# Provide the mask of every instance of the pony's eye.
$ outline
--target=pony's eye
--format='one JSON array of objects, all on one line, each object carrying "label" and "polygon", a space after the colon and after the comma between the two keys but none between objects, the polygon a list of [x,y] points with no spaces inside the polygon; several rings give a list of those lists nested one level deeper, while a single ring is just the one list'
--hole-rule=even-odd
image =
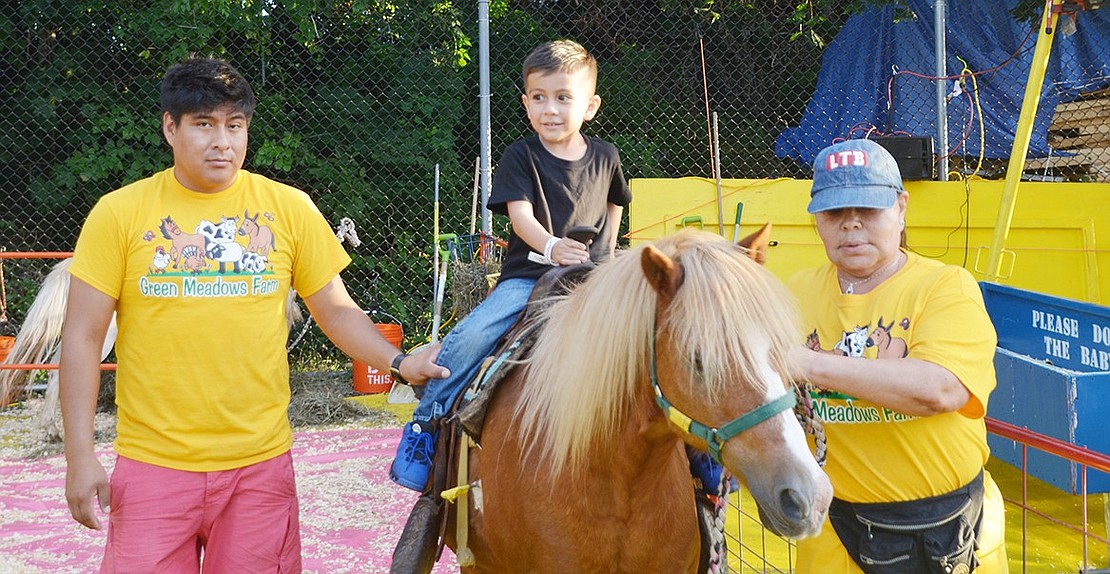
[{"label": "pony's eye", "polygon": [[693,372],[700,374],[704,372],[704,367],[701,354],[699,352],[695,352],[692,356],[690,361]]}]

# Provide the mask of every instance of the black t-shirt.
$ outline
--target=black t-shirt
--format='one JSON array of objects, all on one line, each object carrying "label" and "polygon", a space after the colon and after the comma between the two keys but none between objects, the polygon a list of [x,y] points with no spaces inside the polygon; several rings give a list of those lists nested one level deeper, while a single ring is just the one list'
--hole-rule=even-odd
[{"label": "black t-shirt", "polygon": [[[491,194],[487,205],[492,212],[507,215],[507,202],[521,200],[532,202],[536,219],[555,236],[564,237],[567,230],[575,226],[592,226],[600,230],[590,249],[591,261],[600,262],[610,258],[609,246],[612,234],[619,232],[620,221],[608,221],[608,204],[627,206],[632,198],[622,171],[618,150],[610,143],[583,135],[587,149],[582,158],[572,161],[563,160],[549,153],[536,136],[516,141],[506,149],[495,172]],[[533,249],[511,230],[507,250],[502,265],[500,280],[515,278],[537,278],[552,267],[527,260],[528,255]]]}]

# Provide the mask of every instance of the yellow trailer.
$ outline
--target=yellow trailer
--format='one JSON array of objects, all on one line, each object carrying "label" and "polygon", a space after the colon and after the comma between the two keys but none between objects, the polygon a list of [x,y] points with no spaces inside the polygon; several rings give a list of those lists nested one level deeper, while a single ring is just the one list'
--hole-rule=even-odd
[{"label": "yellow trailer", "polygon": [[[1001,256],[998,283],[1061,297],[1110,306],[1110,183],[1021,182],[1021,200],[1014,203],[1006,244]],[[972,179],[968,181],[906,181],[910,199],[907,217],[907,235],[910,248],[921,255],[966,267],[980,281],[988,278],[990,250],[1004,194],[1005,181]],[[725,236],[733,238],[737,204],[743,204],[739,235],[743,237],[768,221],[774,223],[773,241],[767,266],[784,280],[797,271],[826,262],[813,217],[806,212],[811,180],[780,179],[768,180],[724,180],[720,182]],[[672,234],[684,227],[701,227],[710,232],[718,233],[717,181],[693,177],[673,179],[633,179],[630,183],[634,199],[630,209],[630,236],[633,243]],[[1099,247],[1100,237],[1106,245]]]}]

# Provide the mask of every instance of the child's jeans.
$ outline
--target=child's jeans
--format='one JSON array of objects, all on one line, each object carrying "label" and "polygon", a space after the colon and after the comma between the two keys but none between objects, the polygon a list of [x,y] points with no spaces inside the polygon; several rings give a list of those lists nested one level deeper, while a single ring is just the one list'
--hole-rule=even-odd
[{"label": "child's jeans", "polygon": [[503,281],[445,337],[436,362],[450,370],[451,374],[448,378],[429,380],[414,412],[413,421],[425,421],[441,418],[477,373],[483,360],[493,352],[500,338],[518,319],[530,296],[536,279],[515,278]]}]

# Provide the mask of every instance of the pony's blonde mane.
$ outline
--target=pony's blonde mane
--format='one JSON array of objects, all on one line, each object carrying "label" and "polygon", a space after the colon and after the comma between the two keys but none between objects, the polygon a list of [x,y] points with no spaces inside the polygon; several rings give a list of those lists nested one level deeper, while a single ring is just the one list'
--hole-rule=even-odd
[{"label": "pony's blonde mane", "polygon": [[794,301],[779,280],[746,256],[741,249],[712,234],[687,230],[651,244],[681,265],[685,279],[659,325],[654,325],[658,296],[646,280],[640,263],[645,244],[598,267],[571,294],[552,303],[544,312],[547,322],[524,366],[527,380],[515,413],[527,447],[555,472],[580,468],[593,449],[608,447],[631,409],[638,385],[648,386],[651,346],[655,329],[668,332],[673,345],[669,352],[678,354],[687,366],[688,376],[704,382],[707,402],[736,384],[765,385],[760,367],[766,364],[766,356],[756,356],[770,349],[772,366],[782,372],[786,371],[786,351],[799,334]]}]

